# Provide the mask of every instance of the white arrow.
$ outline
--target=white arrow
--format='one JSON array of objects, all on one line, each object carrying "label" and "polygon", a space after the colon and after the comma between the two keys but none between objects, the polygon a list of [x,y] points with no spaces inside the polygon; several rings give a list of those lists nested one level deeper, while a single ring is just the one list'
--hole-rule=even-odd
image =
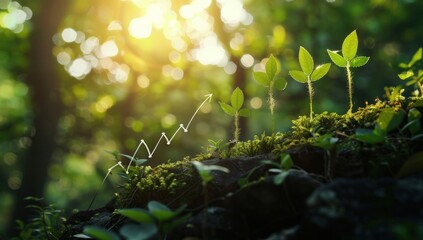
[{"label": "white arrow", "polygon": [[170,145],[173,139],[180,130],[183,129],[185,133],[188,132],[189,127],[191,124],[194,118],[202,107],[207,101],[211,102],[212,96],[212,94],[209,94],[205,95],[206,98],[193,114],[190,120],[186,126],[182,125],[181,123],[179,127],[171,137],[169,139],[165,132],[162,132],[161,137],[160,137],[152,151],[150,151],[150,149],[144,139],[141,139],[139,144],[136,149],[126,170],[127,175],[129,172],[128,170],[132,163],[141,146],[145,146],[145,150],[146,149],[148,154],[148,158],[152,158],[153,155],[163,138],[167,139],[166,140],[167,145]]}]

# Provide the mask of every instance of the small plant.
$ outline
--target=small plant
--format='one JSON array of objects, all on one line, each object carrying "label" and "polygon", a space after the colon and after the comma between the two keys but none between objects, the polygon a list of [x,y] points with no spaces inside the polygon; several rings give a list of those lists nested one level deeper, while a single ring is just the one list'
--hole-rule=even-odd
[{"label": "small plant", "polygon": [[[184,205],[175,210],[172,210],[162,203],[155,201],[150,201],[147,206],[147,209],[136,208],[124,209],[120,209],[116,210],[117,213],[132,220],[137,223],[129,223],[124,225],[119,232],[121,236],[128,240],[166,239],[166,234],[187,220],[190,216],[190,214],[180,216],[187,206]],[[87,235],[96,239],[103,240],[116,240],[121,239],[116,233],[94,226],[89,226],[84,228],[84,234],[79,234],[78,236],[83,237],[83,235]]]},{"label": "small plant", "polygon": [[242,108],[242,106],[244,102],[244,95],[242,91],[238,86],[232,93],[231,98],[231,105],[227,104],[223,102],[220,102],[220,105],[223,111],[227,114],[234,117],[234,123],[235,127],[234,136],[236,142],[240,141],[239,140],[240,131],[239,124],[239,117],[248,117],[250,114],[248,109],[244,108]]},{"label": "small plant", "polygon": [[352,112],[353,106],[352,93],[353,95],[352,82],[352,78],[351,67],[360,67],[366,65],[370,57],[362,56],[356,56],[358,47],[358,38],[355,30],[347,36],[344,40],[342,46],[342,57],[337,51],[327,50],[329,56],[333,62],[338,66],[346,69],[348,82],[349,104],[349,108],[348,113],[351,114]]},{"label": "small plant", "polygon": [[308,51],[304,47],[300,47],[299,52],[299,57],[298,55],[300,66],[302,71],[297,70],[293,70],[289,71],[289,73],[293,79],[301,83],[307,83],[309,93],[310,109],[310,119],[312,120],[313,111],[312,104],[312,98],[314,91],[312,86],[312,82],[319,80],[325,76],[329,70],[331,65],[330,63],[326,63],[318,66],[314,69],[314,62],[312,57]]},{"label": "small plant", "polygon": [[268,170],[270,172],[277,173],[274,178],[273,181],[275,185],[280,185],[284,182],[286,177],[289,175],[289,171],[294,165],[290,155],[285,153],[283,153],[280,158],[280,164],[277,164],[273,162],[271,162],[265,161],[268,163],[275,166],[277,168],[272,168]]},{"label": "small plant", "polygon": [[422,48],[419,48],[417,52],[413,55],[412,59],[407,63],[402,63],[398,66],[404,70],[404,71],[398,75],[401,80],[409,80],[406,84],[406,86],[414,85],[417,84],[421,96],[423,96],[423,88],[422,84],[423,78],[423,69],[422,69],[418,66],[422,59],[422,52],[423,52]]},{"label": "small plant", "polygon": [[280,71],[280,64],[278,60],[271,54],[266,63],[265,68],[265,72],[254,72],[253,75],[255,80],[262,85],[269,88],[268,92],[269,98],[269,108],[271,113],[272,119],[272,125],[274,129],[274,116],[275,100],[273,96],[273,87],[279,90],[283,90],[286,88],[287,84],[286,80],[282,78],[277,77],[277,75]]}]

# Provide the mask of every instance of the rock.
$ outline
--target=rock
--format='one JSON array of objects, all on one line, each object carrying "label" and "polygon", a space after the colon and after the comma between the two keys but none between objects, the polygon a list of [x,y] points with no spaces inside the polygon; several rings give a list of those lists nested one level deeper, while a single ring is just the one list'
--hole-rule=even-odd
[{"label": "rock", "polygon": [[296,235],[296,239],[316,239],[316,235],[323,239],[401,239],[400,236],[408,236],[412,239],[419,239],[412,235],[417,234],[423,235],[423,229],[419,232],[414,230],[419,226],[423,226],[423,173],[422,173],[406,179],[398,180],[391,178],[372,179],[366,178],[354,180],[348,179],[339,179],[330,184],[324,186],[311,195],[307,202],[308,208],[304,215],[304,221]]}]

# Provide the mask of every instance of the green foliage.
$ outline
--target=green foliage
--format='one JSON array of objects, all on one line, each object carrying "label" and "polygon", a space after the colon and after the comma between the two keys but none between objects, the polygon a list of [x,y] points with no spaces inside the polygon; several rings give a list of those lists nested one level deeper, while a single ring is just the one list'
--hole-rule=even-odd
[{"label": "green foliage", "polygon": [[[87,236],[91,237],[98,240],[118,240],[120,239],[118,235],[115,233],[96,226],[87,226],[86,228],[85,226],[83,233]],[[77,235],[76,237],[85,237],[83,236]]]},{"label": "green foliage", "polygon": [[347,36],[344,40],[342,46],[342,57],[337,51],[327,50],[328,54],[332,61],[339,67],[346,68],[347,74],[348,83],[349,103],[349,108],[348,113],[352,113],[353,106],[352,93],[353,95],[352,82],[352,74],[350,68],[354,66],[354,68],[363,66],[367,63],[370,58],[365,56],[356,56],[358,48],[358,37],[355,29],[354,31]]},{"label": "green foliage", "polygon": [[200,162],[197,161],[193,161],[192,163],[196,169],[199,174],[202,181],[202,184],[205,185],[209,182],[213,180],[213,176],[211,172],[214,171],[218,171],[222,172],[229,173],[229,171],[227,168],[216,165],[205,165]]},{"label": "green foliage", "polygon": [[275,166],[277,166],[277,168],[273,168],[269,169],[269,172],[276,173],[273,180],[275,185],[281,185],[289,174],[289,170],[293,167],[294,164],[289,154],[283,153],[285,154],[281,154],[280,159],[280,164]]},{"label": "green foliage", "polygon": [[269,154],[274,150],[278,143],[283,137],[283,133],[274,133],[270,136],[266,136],[264,133],[260,136],[255,135],[253,139],[236,143],[234,147],[231,150],[231,157],[238,156],[255,156],[263,154]]},{"label": "green foliage", "polygon": [[289,73],[293,79],[301,83],[307,83],[309,95],[310,107],[310,119],[314,118],[313,117],[312,97],[314,93],[313,87],[312,86],[312,82],[319,80],[325,76],[328,72],[330,68],[331,64],[327,63],[317,66],[314,70],[314,61],[311,55],[304,47],[300,47],[298,56],[300,65],[302,71],[297,70],[293,70],[289,71]]},{"label": "green foliage", "polygon": [[[60,234],[64,227],[64,220],[62,211],[57,209],[54,205],[50,205],[46,207],[39,205],[29,205],[28,208],[33,209],[35,213],[35,217],[31,218],[28,223],[21,220],[17,220],[18,227],[20,231],[19,235],[12,240],[23,239],[59,239]],[[39,198],[29,197],[25,199],[29,201],[41,202],[43,200]]]},{"label": "green foliage", "polygon": [[423,76],[423,70],[420,65],[418,64],[422,62],[423,49],[419,48],[408,63],[400,63],[399,66],[404,71],[397,75],[402,80],[408,80],[406,84],[408,86],[413,85],[417,85],[420,92],[420,95],[423,96],[423,88],[422,84]]},{"label": "green foliage", "polygon": [[269,88],[268,93],[269,103],[269,107],[272,117],[272,124],[274,129],[274,116],[275,100],[273,96],[273,89],[274,87],[279,90],[283,90],[286,88],[287,84],[286,80],[277,76],[280,72],[280,64],[279,60],[272,55],[271,54],[266,63],[265,68],[265,72],[254,72],[253,75],[255,80],[262,85]]},{"label": "green foliage", "polygon": [[234,135],[235,141],[239,141],[239,136],[240,132],[239,125],[239,117],[248,117],[250,114],[248,109],[242,107],[244,103],[244,95],[242,91],[238,86],[232,93],[230,101],[231,101],[231,105],[228,104],[220,101],[220,105],[223,111],[227,114],[234,117],[234,121],[235,129]]}]

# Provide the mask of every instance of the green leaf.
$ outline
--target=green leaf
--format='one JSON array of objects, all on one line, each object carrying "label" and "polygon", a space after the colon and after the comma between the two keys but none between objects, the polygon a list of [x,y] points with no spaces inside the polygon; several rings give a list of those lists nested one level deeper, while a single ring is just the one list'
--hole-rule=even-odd
[{"label": "green leaf", "polygon": [[275,185],[281,185],[289,174],[289,171],[284,171],[278,174],[274,177],[273,181]]},{"label": "green leaf", "polygon": [[231,103],[234,110],[236,111],[240,110],[243,104],[244,100],[244,95],[242,91],[238,86],[233,92],[231,96]]},{"label": "green leaf", "polygon": [[301,71],[296,70],[293,70],[289,71],[290,76],[295,80],[302,83],[307,83],[307,77],[305,73]]},{"label": "green leaf", "polygon": [[327,74],[329,70],[331,65],[330,63],[326,63],[318,66],[316,68],[313,72],[311,76],[311,79],[312,81],[316,81],[322,78]]},{"label": "green leaf", "polygon": [[161,222],[174,218],[177,214],[165,205],[159,202],[155,201],[150,201],[147,206],[148,209],[151,214],[160,222]]},{"label": "green leaf", "polygon": [[227,173],[229,173],[229,169],[226,168],[221,166],[215,165],[205,165],[200,162],[196,161],[193,161],[192,163],[197,170],[204,184],[212,180],[213,178],[212,174],[211,176],[211,171],[221,171]]},{"label": "green leaf", "polygon": [[120,230],[120,234],[125,237],[126,240],[146,240],[150,239],[157,234],[158,230],[156,225],[152,224],[125,224]]},{"label": "green leaf", "polygon": [[314,62],[312,57],[308,51],[303,47],[300,47],[299,54],[299,59],[300,65],[302,70],[307,76],[311,74],[313,70],[314,66]]},{"label": "green leaf", "polygon": [[287,86],[287,82],[286,79],[282,78],[276,78],[274,81],[274,85],[276,89],[281,90],[285,90],[286,86]]},{"label": "green leaf", "polygon": [[266,87],[268,87],[270,85],[270,81],[268,75],[266,73],[262,72],[254,72],[253,75],[255,80],[262,85]]},{"label": "green leaf", "polygon": [[279,71],[278,66],[278,60],[272,55],[270,55],[270,56],[266,63],[265,67],[267,76],[268,76],[269,80],[272,80],[278,72]]},{"label": "green leaf", "polygon": [[350,61],[350,66],[353,67],[359,67],[364,66],[368,62],[370,58],[365,56],[358,56],[354,58]]},{"label": "green leaf", "polygon": [[380,129],[382,131],[387,133],[396,128],[400,125],[406,113],[402,110],[398,111],[396,111],[392,108],[387,108],[389,109],[384,109],[380,114],[376,122]]},{"label": "green leaf", "polygon": [[398,172],[397,176],[395,177],[400,178],[405,177],[414,174],[423,170],[423,152],[418,152],[414,154],[409,158],[408,158]]},{"label": "green leaf", "polygon": [[408,115],[408,123],[410,123],[409,129],[411,134],[414,136],[419,133],[420,133],[422,129],[421,128],[420,120],[422,116],[419,110],[413,108],[409,110]]},{"label": "green leaf", "polygon": [[286,153],[282,153],[284,154],[281,154],[281,166],[280,166],[282,170],[287,170],[291,169],[294,165],[293,161],[290,155]]},{"label": "green leaf", "polygon": [[358,47],[358,39],[356,31],[355,30],[347,36],[344,40],[342,46],[342,53],[345,60],[349,61],[353,59],[356,55]]},{"label": "green leaf", "polygon": [[334,137],[330,134],[325,134],[315,138],[315,142],[311,145],[327,150],[331,150],[335,145],[338,141],[339,139]]},{"label": "green leaf", "polygon": [[412,58],[408,64],[408,66],[409,68],[413,66],[414,64],[422,59],[422,48],[419,48],[415,54],[414,54]]},{"label": "green leaf", "polygon": [[99,227],[93,226],[88,226],[84,228],[83,233],[89,236],[99,240],[118,240],[120,239],[118,235],[115,233]]},{"label": "green leaf", "polygon": [[155,221],[153,217],[149,212],[144,209],[136,208],[130,208],[128,209],[120,209],[116,210],[117,212],[118,213],[126,217],[139,223],[146,223],[144,224],[154,223]]},{"label": "green leaf", "polygon": [[369,129],[356,129],[355,134],[355,139],[365,143],[374,144],[382,142],[385,140],[385,136],[378,133],[377,132],[377,131]]},{"label": "green leaf", "polygon": [[234,116],[236,111],[235,111],[233,107],[225,103],[221,102],[220,103],[221,109],[227,114],[231,116]]},{"label": "green leaf", "polygon": [[408,71],[403,72],[399,74],[398,73],[398,77],[402,80],[405,80],[413,76],[414,76],[414,72],[412,70],[408,70]]},{"label": "green leaf", "polygon": [[244,117],[249,117],[250,115],[250,111],[248,109],[244,108],[243,108],[238,112],[239,116]]},{"label": "green leaf", "polygon": [[334,64],[335,63],[337,66],[345,68],[347,64],[347,61],[339,54],[335,51],[327,50],[328,54]]}]

